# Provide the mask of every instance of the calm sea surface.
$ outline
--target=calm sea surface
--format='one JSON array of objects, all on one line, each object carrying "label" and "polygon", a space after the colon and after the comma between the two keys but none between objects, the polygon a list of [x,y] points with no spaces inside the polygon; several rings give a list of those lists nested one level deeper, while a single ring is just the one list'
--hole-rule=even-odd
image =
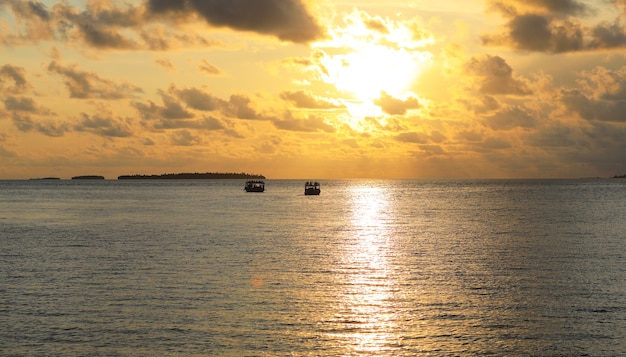
[{"label": "calm sea surface", "polygon": [[591,180],[491,180],[469,181],[370,180],[322,181],[321,196],[303,196],[303,180],[267,180],[265,193],[244,193],[242,180],[0,181],[0,356],[533,356],[626,356],[626,179]]}]

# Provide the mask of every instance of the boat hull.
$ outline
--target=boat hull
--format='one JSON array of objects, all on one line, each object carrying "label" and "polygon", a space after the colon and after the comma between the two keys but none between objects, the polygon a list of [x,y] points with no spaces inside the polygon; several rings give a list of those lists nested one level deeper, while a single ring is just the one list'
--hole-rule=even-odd
[{"label": "boat hull", "polygon": [[264,188],[262,187],[258,188],[256,187],[252,187],[250,188],[246,187],[245,190],[247,192],[264,192]]},{"label": "boat hull", "polygon": [[244,189],[247,192],[264,192],[265,183],[263,181],[257,180],[250,180],[246,182]]}]

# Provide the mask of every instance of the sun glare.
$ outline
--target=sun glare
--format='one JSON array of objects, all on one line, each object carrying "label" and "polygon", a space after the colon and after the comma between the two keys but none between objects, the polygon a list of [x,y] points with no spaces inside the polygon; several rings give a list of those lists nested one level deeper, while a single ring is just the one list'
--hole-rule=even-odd
[{"label": "sun glare", "polygon": [[329,79],[339,90],[349,92],[359,99],[364,101],[379,98],[382,91],[394,96],[403,96],[408,90],[418,74],[419,60],[406,51],[391,48],[379,45],[369,45],[366,47],[343,55],[339,55],[329,58],[325,65],[329,73]]},{"label": "sun glare", "polygon": [[[424,65],[431,59],[431,54],[423,49],[426,44],[433,43],[431,39],[415,41],[415,33],[404,24],[384,19],[373,19],[362,13],[358,12],[351,15],[346,21],[348,25],[334,30],[332,40],[316,44],[316,48],[322,52],[323,56],[318,57],[322,80],[335,86],[338,90],[346,93],[363,102],[369,102],[380,97],[382,92],[397,98],[402,98],[406,97]],[[371,22],[376,22],[379,26],[373,27]]]}]

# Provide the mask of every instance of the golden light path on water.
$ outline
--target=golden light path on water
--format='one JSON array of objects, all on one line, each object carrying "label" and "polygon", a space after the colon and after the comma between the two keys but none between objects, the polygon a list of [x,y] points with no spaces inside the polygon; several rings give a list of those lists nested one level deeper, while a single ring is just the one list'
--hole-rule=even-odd
[{"label": "golden light path on water", "polygon": [[393,250],[393,241],[388,225],[389,216],[393,210],[384,188],[361,186],[352,188],[350,192],[351,213],[350,227],[346,230],[350,236],[347,240],[350,244],[343,249],[342,265],[344,271],[342,296],[340,300],[341,307],[340,320],[343,324],[343,336],[346,340],[346,347],[351,348],[347,353],[354,354],[376,355],[385,350],[391,350],[399,343],[393,332],[397,330],[393,307],[388,305],[393,299],[394,290],[393,271],[391,264],[388,260],[389,252]]}]

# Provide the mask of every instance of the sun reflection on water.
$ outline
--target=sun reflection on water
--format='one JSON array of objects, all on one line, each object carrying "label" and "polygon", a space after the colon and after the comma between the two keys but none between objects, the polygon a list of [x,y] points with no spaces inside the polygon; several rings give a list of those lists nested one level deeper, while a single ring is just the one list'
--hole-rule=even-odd
[{"label": "sun reflection on water", "polygon": [[392,263],[389,258],[393,248],[393,240],[390,233],[389,218],[393,208],[383,187],[356,187],[349,192],[352,215],[347,229],[346,246],[342,252],[340,277],[343,288],[339,303],[341,307],[335,316],[337,338],[344,339],[351,353],[373,355],[392,352],[399,344],[398,337],[394,335],[397,321],[394,311],[394,307],[389,305],[394,299],[393,295],[396,290]]}]

